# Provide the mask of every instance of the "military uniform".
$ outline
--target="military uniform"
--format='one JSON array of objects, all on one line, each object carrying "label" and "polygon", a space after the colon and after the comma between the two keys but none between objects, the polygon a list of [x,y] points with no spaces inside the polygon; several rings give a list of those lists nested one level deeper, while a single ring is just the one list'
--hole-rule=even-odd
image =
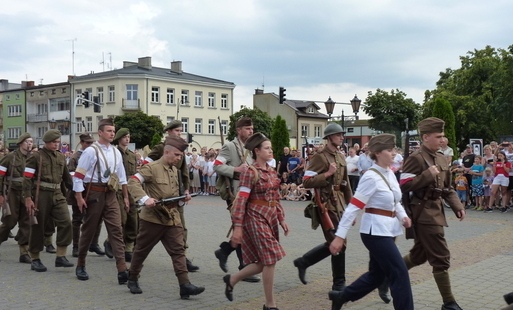
[{"label": "military uniform", "polygon": [[[448,226],[446,220],[443,199],[447,202],[455,214],[464,209],[455,191],[452,187],[452,176],[445,156],[422,145],[420,150],[414,152],[405,160],[401,175],[400,185],[403,193],[412,193],[409,205],[411,212],[411,218],[414,225],[415,235],[415,242],[409,254],[404,257],[408,269],[427,262],[433,267],[433,274],[445,304],[455,302],[451,291],[448,270],[450,266],[450,253],[444,235],[444,226]],[[421,134],[443,132],[443,121],[435,118],[429,118],[418,123]],[[441,128],[429,130],[424,127],[432,122]],[[429,168],[434,165],[440,172],[435,177]],[[459,309],[459,307],[444,307],[441,309]]]}]

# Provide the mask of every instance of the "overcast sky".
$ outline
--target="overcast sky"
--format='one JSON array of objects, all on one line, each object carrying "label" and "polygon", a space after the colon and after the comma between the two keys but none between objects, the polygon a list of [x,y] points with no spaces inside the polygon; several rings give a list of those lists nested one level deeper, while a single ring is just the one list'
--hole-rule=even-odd
[{"label": "overcast sky", "polygon": [[[511,20],[513,0],[476,0],[458,1],[436,0],[375,0],[353,1],[319,0],[314,1],[296,0],[163,0],[143,1],[109,0],[98,1],[40,0],[0,0],[0,78],[17,83],[27,79],[46,84],[65,81],[68,74],[72,74],[72,41],[75,37],[75,75],[102,71],[102,51],[105,55],[105,71],[111,54],[113,68],[121,68],[123,61],[137,61],[138,57],[151,56],[153,66],[169,67],[172,60],[183,61],[183,71],[236,83],[234,104],[251,106],[254,89],[265,84],[264,91],[278,93],[278,86],[286,86],[288,99],[326,101],[329,95],[335,102],[349,102],[355,94],[364,101],[368,91],[399,89],[421,104],[425,90],[434,88],[440,71],[460,66],[459,57],[474,49],[481,49],[488,45],[498,48],[506,48],[512,44],[513,24]],[[352,114],[348,105],[345,109],[346,115]],[[337,106],[334,113],[339,114],[342,106]]]}]

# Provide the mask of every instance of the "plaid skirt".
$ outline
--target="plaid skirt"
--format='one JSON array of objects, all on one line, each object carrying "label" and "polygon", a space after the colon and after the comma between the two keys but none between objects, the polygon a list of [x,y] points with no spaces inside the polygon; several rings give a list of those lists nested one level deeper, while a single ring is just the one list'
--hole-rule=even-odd
[{"label": "plaid skirt", "polygon": [[243,223],[242,254],[244,264],[248,264],[257,262],[261,262],[265,265],[271,265],[282,259],[286,254],[279,242],[279,223],[276,210],[276,207],[260,206],[248,203]]}]

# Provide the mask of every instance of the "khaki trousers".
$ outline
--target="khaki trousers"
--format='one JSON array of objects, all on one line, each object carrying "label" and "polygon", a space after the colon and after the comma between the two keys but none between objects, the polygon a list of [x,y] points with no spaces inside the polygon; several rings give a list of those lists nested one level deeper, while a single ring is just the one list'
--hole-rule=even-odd
[{"label": "khaki trousers", "polygon": [[19,225],[18,234],[18,245],[26,245],[28,244],[30,229],[28,218],[28,214],[22,196],[22,190],[18,190],[11,188],[9,191],[8,196],[9,206],[10,204],[11,215],[7,216],[3,215],[1,219],[2,224],[0,226],[0,243],[1,243],[7,240],[10,232],[17,224]]}]

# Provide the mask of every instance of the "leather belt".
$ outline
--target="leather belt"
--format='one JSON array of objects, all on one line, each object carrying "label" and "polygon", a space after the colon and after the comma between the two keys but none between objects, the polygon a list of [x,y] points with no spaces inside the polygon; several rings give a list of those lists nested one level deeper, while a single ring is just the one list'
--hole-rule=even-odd
[{"label": "leather belt", "polygon": [[381,209],[373,208],[365,208],[365,213],[368,213],[380,215],[389,217],[393,217],[392,218],[396,216],[396,211],[390,211]]},{"label": "leather belt", "polygon": [[[86,189],[90,189],[92,191],[102,192],[106,192],[110,190],[109,189],[107,186],[107,184],[97,183],[93,183],[90,185],[89,185],[90,183],[86,183],[88,184],[84,184],[84,186]],[[96,185],[93,185],[94,184]]]},{"label": "leather belt", "polygon": [[41,181],[40,182],[40,186],[44,188],[51,189],[59,189],[60,187],[60,183],[52,183]]},{"label": "leather belt", "polygon": [[333,190],[338,191],[342,190],[341,189],[341,186],[339,185],[334,185],[333,188]]},{"label": "leather belt", "polygon": [[17,182],[23,182],[23,178],[21,177],[13,177],[11,178],[10,176],[8,177],[7,178],[8,181]]},{"label": "leather belt", "polygon": [[273,207],[278,205],[278,202],[273,200],[269,201],[253,199],[247,201],[254,204],[260,205],[267,206],[265,205],[271,206]]}]

